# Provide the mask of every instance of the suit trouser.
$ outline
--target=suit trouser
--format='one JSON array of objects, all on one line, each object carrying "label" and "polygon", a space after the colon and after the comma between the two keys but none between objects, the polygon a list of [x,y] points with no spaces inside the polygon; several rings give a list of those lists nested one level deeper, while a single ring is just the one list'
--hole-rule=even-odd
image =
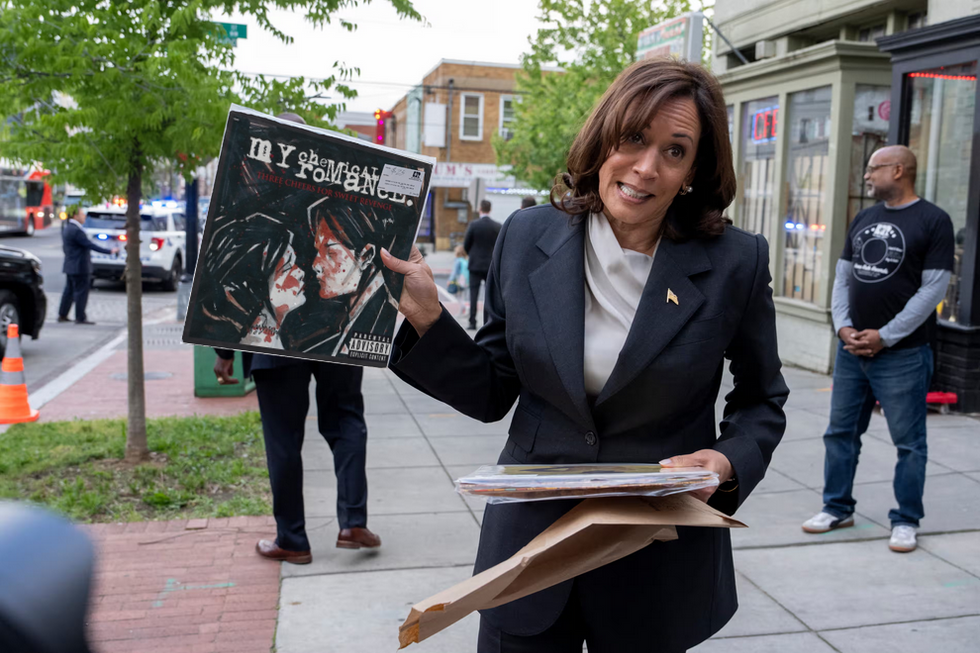
[{"label": "suit trouser", "polygon": [[90,286],[90,274],[66,274],[66,283],[64,287],[59,309],[59,316],[66,319],[74,301],[75,306],[75,322],[82,322],[86,320],[86,309]]},{"label": "suit trouser", "polygon": [[578,585],[573,583],[572,591],[564,608],[555,623],[542,633],[531,636],[518,636],[507,633],[494,626],[481,614],[477,645],[477,653],[582,653],[583,643],[587,643],[589,653],[682,653],[682,651],[663,649],[655,640],[641,643],[631,640],[629,633],[618,632],[614,629],[602,628],[602,623],[594,624],[584,612],[578,597]]},{"label": "suit trouser", "polygon": [[481,284],[486,281],[487,272],[476,272],[469,270],[470,290],[470,304],[469,324],[475,327],[476,321]]},{"label": "suit trouser", "polygon": [[365,527],[367,522],[366,440],[367,436],[361,387],[363,368],[336,364],[304,362],[279,368],[253,370],[263,428],[273,501],[273,511],[277,525],[277,544],[285,550],[305,551],[310,549],[305,527],[302,451],[309,401],[309,385],[311,374],[316,380],[316,393],[318,428],[332,450],[337,484],[337,516],[340,528]]}]

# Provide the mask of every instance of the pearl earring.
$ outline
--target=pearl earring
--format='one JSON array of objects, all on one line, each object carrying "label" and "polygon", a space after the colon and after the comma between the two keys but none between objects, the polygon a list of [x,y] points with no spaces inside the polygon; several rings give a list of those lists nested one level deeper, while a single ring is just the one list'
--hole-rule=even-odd
[{"label": "pearl earring", "polygon": [[682,195],[687,195],[693,191],[693,187],[691,186],[686,186],[678,193]]}]

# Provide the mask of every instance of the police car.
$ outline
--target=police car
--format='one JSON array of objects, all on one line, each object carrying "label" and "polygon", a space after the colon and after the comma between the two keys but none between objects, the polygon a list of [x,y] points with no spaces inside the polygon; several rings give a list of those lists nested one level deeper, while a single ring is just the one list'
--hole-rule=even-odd
[{"label": "police car", "polygon": [[[176,290],[186,258],[185,243],[186,237],[184,212],[176,202],[155,203],[141,206],[140,247],[140,257],[143,279],[161,281],[165,290]],[[116,254],[92,253],[93,278],[118,281],[123,279],[126,260],[126,205],[109,205],[90,207],[86,212],[84,231],[95,242],[107,248],[119,248]]]}]

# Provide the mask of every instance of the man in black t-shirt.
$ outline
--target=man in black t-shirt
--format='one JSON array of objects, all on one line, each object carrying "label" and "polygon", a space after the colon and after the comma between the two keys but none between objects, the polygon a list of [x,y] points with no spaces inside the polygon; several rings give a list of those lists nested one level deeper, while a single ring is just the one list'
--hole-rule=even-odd
[{"label": "man in black t-shirt", "polygon": [[899,507],[889,512],[893,532],[888,545],[893,551],[908,552],[916,548],[916,529],[924,513],[922,501],[927,457],[926,432],[926,397],[933,369],[932,341],[936,324],[935,306],[943,299],[955,258],[952,222],[943,210],[914,194],[916,163],[914,154],[905,146],[890,146],[873,153],[865,174],[869,196],[884,201],[859,213],[852,222],[841,258],[837,263],[832,305],[834,325],[840,339],[835,364],[830,424],[824,436],[825,450],[824,509],[802,525],[805,532],[818,533],[853,525],[854,500],[852,492],[862,437],[877,399],[882,406],[898,456],[893,486]]}]

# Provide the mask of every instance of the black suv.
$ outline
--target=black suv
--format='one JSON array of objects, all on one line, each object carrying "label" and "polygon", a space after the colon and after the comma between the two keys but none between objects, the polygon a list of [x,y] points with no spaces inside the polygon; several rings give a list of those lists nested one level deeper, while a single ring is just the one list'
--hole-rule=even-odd
[{"label": "black suv", "polygon": [[33,339],[37,339],[45,319],[47,307],[47,300],[43,290],[43,277],[41,273],[41,261],[31,253],[21,249],[0,245],[0,330],[0,356],[5,352],[7,341],[7,326],[12,323],[18,324],[20,335],[30,335]]}]

